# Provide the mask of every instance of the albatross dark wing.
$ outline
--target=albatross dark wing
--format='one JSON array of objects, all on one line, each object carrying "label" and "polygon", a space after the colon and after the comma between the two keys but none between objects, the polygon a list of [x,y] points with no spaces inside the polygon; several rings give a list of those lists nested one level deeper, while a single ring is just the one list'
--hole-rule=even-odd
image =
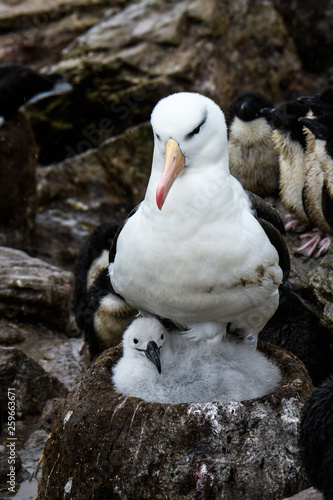
[{"label": "albatross dark wing", "polygon": [[139,207],[141,203],[140,203],[131,210],[128,215],[124,221],[122,225],[120,225],[112,241],[109,253],[109,263],[115,262],[114,261],[116,253],[117,241],[120,233],[123,228],[130,217],[135,214]]},{"label": "albatross dark wing", "polygon": [[264,230],[271,243],[277,250],[279,257],[279,264],[283,272],[283,281],[286,281],[290,272],[290,257],[288,249],[283,236],[285,234],[285,230],[283,222],[277,210],[272,207],[261,198],[250,191],[246,191],[250,200],[253,211],[254,209],[254,214],[260,224]]}]

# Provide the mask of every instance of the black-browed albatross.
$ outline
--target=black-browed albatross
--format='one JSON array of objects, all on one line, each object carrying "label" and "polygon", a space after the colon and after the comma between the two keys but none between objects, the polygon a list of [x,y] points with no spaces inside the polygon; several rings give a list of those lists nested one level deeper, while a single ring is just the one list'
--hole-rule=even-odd
[{"label": "black-browed albatross", "polygon": [[283,274],[277,250],[270,240],[275,241],[276,234],[268,236],[254,214],[249,197],[240,184],[229,172],[227,133],[224,115],[218,105],[208,98],[196,93],[177,93],[162,99],[153,110],[151,120],[155,142],[151,174],[144,200],[127,220],[117,239],[116,248],[111,249],[109,273],[115,291],[144,315],[153,315],[168,319],[184,330],[184,334],[196,341],[224,338],[227,332],[236,332],[244,337],[255,338],[279,305],[279,287],[283,280]]},{"label": "black-browed albatross", "polygon": [[140,318],[134,320],[123,335],[123,356],[112,369],[112,379],[116,392],[127,397],[137,397],[150,402],[168,403],[175,404],[188,402],[229,401],[241,401],[263,396],[274,391],[281,382],[281,374],[279,368],[261,352],[237,341],[227,340],[218,344],[214,342],[214,350],[205,342],[193,342],[174,332],[168,332],[156,318]]}]

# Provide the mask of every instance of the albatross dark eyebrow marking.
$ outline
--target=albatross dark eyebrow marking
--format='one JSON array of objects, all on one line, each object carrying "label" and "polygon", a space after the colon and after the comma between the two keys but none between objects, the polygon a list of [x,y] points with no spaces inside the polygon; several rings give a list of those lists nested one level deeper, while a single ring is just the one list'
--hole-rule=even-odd
[{"label": "albatross dark eyebrow marking", "polygon": [[200,128],[203,126],[207,119],[207,115],[206,112],[204,117],[197,127],[194,128],[191,132],[186,135],[186,139],[188,139],[192,137],[200,132]]}]

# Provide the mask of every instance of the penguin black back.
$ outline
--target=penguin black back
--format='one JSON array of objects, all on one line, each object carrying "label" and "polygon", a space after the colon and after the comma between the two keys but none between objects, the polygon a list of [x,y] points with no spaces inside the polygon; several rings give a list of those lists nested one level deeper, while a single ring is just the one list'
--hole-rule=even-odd
[{"label": "penguin black back", "polygon": [[309,310],[296,293],[292,290],[287,283],[280,288],[280,300],[278,309],[259,334],[260,339],[271,343],[291,352],[304,363],[315,386],[319,384],[329,376],[333,371],[333,363],[332,340],[330,333],[320,325],[318,318]]},{"label": "penguin black back", "polygon": [[105,250],[108,252],[114,237],[118,231],[119,225],[116,221],[110,221],[110,222],[97,227],[87,240],[83,246],[78,257],[74,273],[75,281],[73,301],[73,307],[77,324],[80,329],[83,329],[86,320],[84,312],[87,306],[88,297],[87,293],[88,283],[88,273],[93,263],[101,254]]},{"label": "penguin black back", "polygon": [[333,476],[332,472],[333,464],[333,375],[330,375],[320,386],[316,388],[312,396],[305,406],[302,414],[300,428],[300,452],[302,461],[312,485],[324,493],[325,500],[333,500]]}]

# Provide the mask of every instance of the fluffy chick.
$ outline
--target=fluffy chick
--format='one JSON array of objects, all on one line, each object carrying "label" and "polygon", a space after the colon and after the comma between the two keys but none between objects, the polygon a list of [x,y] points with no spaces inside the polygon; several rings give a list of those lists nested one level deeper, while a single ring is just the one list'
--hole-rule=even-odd
[{"label": "fluffy chick", "polygon": [[123,338],[123,356],[113,369],[113,381],[116,391],[125,396],[142,398],[149,402],[170,403],[174,404],[188,402],[223,401],[240,401],[260,397],[275,390],[281,381],[280,370],[260,352],[243,343],[224,341],[211,344],[204,342],[194,343],[178,333],[168,332],[156,318],[138,318],[128,327]]},{"label": "fluffy chick", "polygon": [[273,107],[270,100],[260,92],[253,90],[247,90],[238,95],[231,105],[228,113],[229,123],[229,165],[231,174],[237,178],[245,189],[249,190],[262,197],[276,194],[278,190],[279,178],[279,173],[278,156],[272,141],[272,128],[266,117],[261,114],[261,108]]}]

